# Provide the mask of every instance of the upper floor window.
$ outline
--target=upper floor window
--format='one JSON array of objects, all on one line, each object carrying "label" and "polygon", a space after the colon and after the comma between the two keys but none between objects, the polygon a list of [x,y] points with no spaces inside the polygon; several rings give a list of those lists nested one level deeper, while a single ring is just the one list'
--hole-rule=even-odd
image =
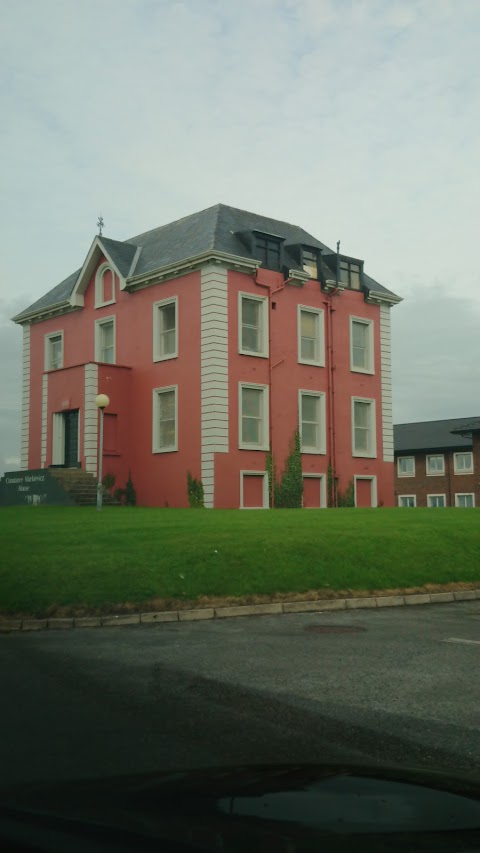
[{"label": "upper floor window", "polygon": [[264,297],[259,297],[243,293],[239,293],[239,350],[242,354],[266,357],[268,354],[268,300]]},{"label": "upper floor window", "polygon": [[322,310],[303,306],[298,306],[297,328],[298,338],[298,361],[301,363],[311,364],[319,366],[323,366],[325,362],[324,345],[324,315]]},{"label": "upper floor window", "polygon": [[371,399],[356,398],[352,398],[352,453],[354,456],[369,457],[376,457],[376,435],[375,412],[375,401]]},{"label": "upper floor window", "polygon": [[374,373],[374,355],[373,324],[372,320],[350,317],[351,370],[357,372],[370,373]]},{"label": "upper floor window", "polygon": [[44,362],[45,366],[45,370],[55,370],[63,367],[63,331],[59,331],[45,336],[45,357]]},{"label": "upper floor window", "polygon": [[410,477],[415,476],[415,456],[404,456],[402,457],[398,457],[397,464],[397,472],[399,477]]},{"label": "upper floor window", "polygon": [[472,452],[458,452],[454,454],[454,470],[456,474],[460,474],[473,473],[473,456]]},{"label": "upper floor window", "polygon": [[95,308],[110,304],[115,303],[115,277],[113,269],[108,263],[104,263],[98,268],[95,279]]},{"label": "upper floor window", "polygon": [[318,251],[314,249],[304,248],[302,246],[302,269],[313,279],[318,280],[319,276],[319,264]]},{"label": "upper floor window", "polygon": [[325,453],[326,441],[325,416],[325,393],[302,390],[299,393],[299,419],[301,439],[301,451],[304,453]]},{"label": "upper floor window", "polygon": [[341,283],[350,288],[356,290],[361,290],[361,266],[357,263],[344,260],[341,259],[339,263],[339,279]]},{"label": "upper floor window", "polygon": [[443,454],[439,454],[435,455],[427,455],[426,460],[426,471],[427,475],[440,475],[444,474],[445,470],[445,463]]},{"label": "upper floor window", "polygon": [[177,386],[169,386],[153,390],[152,452],[155,453],[176,451],[178,448],[178,428],[177,395]]},{"label": "upper floor window", "polygon": [[115,317],[109,317],[96,321],[95,326],[95,361],[114,364],[116,360],[115,335]]},{"label": "upper floor window", "polygon": [[282,264],[282,238],[277,237],[270,235],[255,232],[255,254],[257,258],[261,263],[264,268],[280,272]]},{"label": "upper floor window", "polygon": [[244,449],[269,450],[268,404],[268,386],[243,383],[239,383],[239,448]]},{"label": "upper floor window", "polygon": [[158,361],[176,357],[178,354],[178,310],[177,297],[173,297],[153,304],[153,360]]}]

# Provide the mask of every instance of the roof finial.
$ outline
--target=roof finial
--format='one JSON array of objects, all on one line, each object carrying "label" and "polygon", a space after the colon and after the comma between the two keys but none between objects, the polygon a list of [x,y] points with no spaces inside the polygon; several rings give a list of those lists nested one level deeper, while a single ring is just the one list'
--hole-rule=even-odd
[{"label": "roof finial", "polygon": [[102,230],[104,226],[104,221],[102,215],[101,215],[98,217],[97,226],[99,229],[99,233],[98,231],[99,236],[102,236]]}]

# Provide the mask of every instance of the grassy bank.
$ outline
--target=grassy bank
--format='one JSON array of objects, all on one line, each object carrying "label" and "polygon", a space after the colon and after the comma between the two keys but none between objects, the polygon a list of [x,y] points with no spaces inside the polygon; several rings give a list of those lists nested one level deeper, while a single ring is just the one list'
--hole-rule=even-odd
[{"label": "grassy bank", "polygon": [[472,583],[480,580],[480,514],[477,510],[447,509],[397,509],[317,511],[282,510],[277,512],[107,508],[98,514],[94,508],[25,507],[0,509],[0,612],[43,615],[65,607],[105,608],[128,602],[136,606],[148,601],[161,599],[196,600],[203,596],[247,597],[324,590],[380,590],[459,582]]}]

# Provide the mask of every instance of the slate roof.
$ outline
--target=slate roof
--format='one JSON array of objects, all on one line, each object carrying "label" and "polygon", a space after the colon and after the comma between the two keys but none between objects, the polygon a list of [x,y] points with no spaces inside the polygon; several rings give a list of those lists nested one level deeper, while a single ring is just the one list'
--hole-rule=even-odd
[{"label": "slate roof", "polygon": [[[301,244],[322,249],[325,255],[334,254],[334,251],[300,227],[281,221],[220,204],[209,208],[134,237],[122,242],[103,237],[98,238],[124,277],[128,276],[137,248],[141,249],[135,267],[131,273],[135,277],[190,258],[211,250],[255,260],[255,255],[239,233],[256,230],[284,237],[285,263],[288,268],[298,268],[298,263],[289,252],[288,247]],[[14,318],[17,322],[35,311],[55,305],[62,301],[67,302],[80,272],[78,270]],[[367,289],[393,296],[392,292],[364,273],[363,279]],[[334,277],[327,266],[322,260],[322,272],[325,279]]]},{"label": "slate roof", "polygon": [[480,427],[480,418],[470,417],[394,425],[394,450],[396,454],[405,452],[447,450],[451,449],[472,448],[472,436],[462,436],[451,432],[455,430],[466,429],[475,421]]}]

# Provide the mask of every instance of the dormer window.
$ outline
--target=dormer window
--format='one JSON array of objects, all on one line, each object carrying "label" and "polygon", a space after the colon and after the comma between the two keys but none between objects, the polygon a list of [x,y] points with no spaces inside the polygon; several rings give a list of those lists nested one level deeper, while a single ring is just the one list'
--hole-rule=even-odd
[{"label": "dormer window", "polygon": [[339,281],[346,287],[356,290],[361,290],[361,265],[358,263],[340,259],[339,264]]},{"label": "dormer window", "polygon": [[115,278],[114,271],[108,263],[103,263],[97,271],[95,281],[95,306],[96,308],[115,303]]},{"label": "dormer window", "polygon": [[302,269],[313,279],[318,280],[319,276],[319,265],[318,250],[302,247]]},{"label": "dormer window", "polygon": [[255,246],[255,256],[261,263],[263,268],[276,271],[280,271],[282,267],[282,248],[283,238],[258,232],[254,232]]}]

